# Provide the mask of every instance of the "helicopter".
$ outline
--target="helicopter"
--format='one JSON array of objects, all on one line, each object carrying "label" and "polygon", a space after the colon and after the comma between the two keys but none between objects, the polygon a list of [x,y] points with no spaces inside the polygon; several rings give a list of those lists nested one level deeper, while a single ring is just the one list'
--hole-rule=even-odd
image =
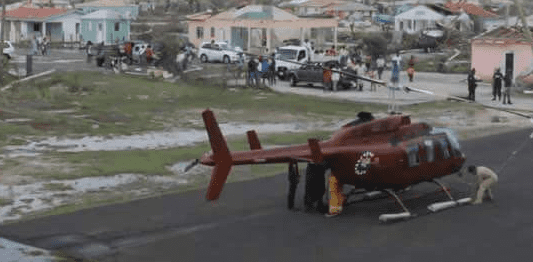
[{"label": "helicopter", "polygon": [[[220,197],[224,184],[233,166],[242,165],[281,163],[288,163],[288,173],[289,187],[287,207],[293,210],[295,194],[299,181],[298,163],[306,163],[304,203],[306,210],[310,210],[320,205],[324,197],[334,202],[328,195],[326,179],[326,171],[342,183],[350,185],[365,192],[382,191],[392,196],[404,210],[397,214],[384,214],[379,217],[382,221],[413,216],[396,193],[415,184],[427,181],[434,182],[448,192],[447,188],[437,179],[458,172],[462,167],[467,157],[461,151],[459,141],[453,130],[446,128],[433,128],[424,123],[412,123],[408,115],[395,115],[376,120],[369,112],[360,112],[355,120],[348,123],[332,134],[330,139],[322,141],[311,137],[306,144],[270,149],[263,149],[255,130],[248,131],[247,135],[250,151],[230,151],[219,127],[213,112],[207,108],[202,114],[213,153],[205,153],[199,161],[202,165],[213,166],[211,178],[207,191],[206,200],[215,200]],[[447,193],[453,203],[460,203]]]}]

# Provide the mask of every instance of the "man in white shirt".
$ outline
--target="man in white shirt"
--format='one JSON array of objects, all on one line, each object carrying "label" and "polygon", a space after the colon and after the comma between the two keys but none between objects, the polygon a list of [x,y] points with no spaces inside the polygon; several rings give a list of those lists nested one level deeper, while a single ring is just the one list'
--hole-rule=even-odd
[{"label": "man in white shirt", "polygon": [[469,174],[473,175],[476,179],[476,192],[475,197],[472,198],[471,203],[475,205],[481,204],[486,193],[491,200],[493,200],[493,196],[491,191],[491,187],[497,184],[498,178],[494,171],[486,167],[482,166],[470,166],[460,171],[460,176],[465,174]]}]

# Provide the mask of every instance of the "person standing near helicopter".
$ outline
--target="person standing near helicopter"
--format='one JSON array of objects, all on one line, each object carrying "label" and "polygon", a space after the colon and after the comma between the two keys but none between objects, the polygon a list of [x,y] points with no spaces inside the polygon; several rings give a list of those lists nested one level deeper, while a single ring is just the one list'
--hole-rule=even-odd
[{"label": "person standing near helicopter", "polygon": [[498,181],[498,177],[494,171],[489,168],[482,166],[477,166],[473,166],[473,165],[463,169],[459,174],[461,177],[465,174],[470,174],[474,176],[476,180],[475,185],[476,185],[476,189],[474,197],[473,196],[471,200],[471,204],[476,205],[482,203],[485,195],[488,195],[489,199],[493,201],[493,197],[491,189]]}]

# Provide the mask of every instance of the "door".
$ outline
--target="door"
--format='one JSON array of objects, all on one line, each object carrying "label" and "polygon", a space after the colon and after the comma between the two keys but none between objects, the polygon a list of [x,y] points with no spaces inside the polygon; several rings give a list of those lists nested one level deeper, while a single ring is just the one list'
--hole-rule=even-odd
[{"label": "door", "polygon": [[505,86],[507,87],[511,86],[513,77],[514,69],[514,53],[506,53],[505,56],[505,80]]},{"label": "door", "polygon": [[97,26],[96,42],[99,43],[103,42],[104,41],[105,41],[104,35],[103,24],[102,22],[99,22]]}]

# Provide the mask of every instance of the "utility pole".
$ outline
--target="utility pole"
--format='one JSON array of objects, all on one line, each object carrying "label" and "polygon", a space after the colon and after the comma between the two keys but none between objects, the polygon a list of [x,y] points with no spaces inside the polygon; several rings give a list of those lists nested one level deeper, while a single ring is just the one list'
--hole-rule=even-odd
[{"label": "utility pole", "polygon": [[5,13],[6,15],[5,9],[6,1],[2,0],[2,15],[0,29],[0,53],[1,57],[0,70],[0,85],[4,85],[4,65],[7,61],[7,58],[3,55],[4,41],[4,35]]}]

